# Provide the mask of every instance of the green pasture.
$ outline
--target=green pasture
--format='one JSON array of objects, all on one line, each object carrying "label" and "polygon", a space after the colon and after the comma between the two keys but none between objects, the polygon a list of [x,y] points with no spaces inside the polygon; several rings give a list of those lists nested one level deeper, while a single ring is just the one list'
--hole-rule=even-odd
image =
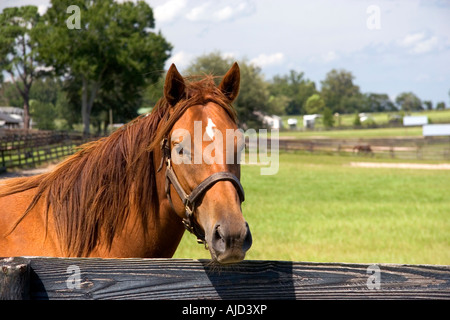
[{"label": "green pasture", "polygon": [[279,134],[280,137],[290,137],[310,139],[311,138],[331,138],[342,139],[353,138],[357,137],[362,139],[365,138],[380,138],[403,137],[418,137],[422,136],[423,132],[422,127],[398,127],[400,128],[355,129],[330,130],[316,131],[281,131]]},{"label": "green pasture", "polygon": [[[282,153],[280,157],[279,173],[272,176],[261,176],[259,165],[242,165],[242,179],[246,194],[246,200],[243,204],[243,213],[250,226],[253,237],[253,245],[247,255],[247,259],[258,260],[281,260],[331,262],[428,264],[450,264],[450,170],[430,170],[359,168],[349,166],[350,161],[382,161],[375,159],[336,156]],[[178,258],[209,258],[209,254],[202,246],[197,244],[193,235],[186,233],[175,255]]]},{"label": "green pasture", "polygon": [[[356,114],[343,114],[339,116],[340,126],[337,122],[337,118],[335,118],[336,122],[333,130],[325,130],[320,119],[318,119],[315,126],[316,130],[304,130],[303,125],[303,117],[299,115],[287,116],[282,116],[283,125],[286,130],[280,132],[280,137],[310,138],[320,137],[327,138],[338,138],[342,139],[351,138],[356,136],[360,138],[376,138],[399,137],[415,137],[422,136],[422,127],[404,127],[400,125],[400,127],[374,128],[370,128],[366,125],[362,124],[361,128],[353,129],[353,122]],[[413,112],[409,115],[416,116],[427,116],[430,123],[450,123],[450,109],[438,110]],[[376,125],[381,126],[387,125],[392,117],[399,113],[387,112],[379,113],[366,113],[372,118]],[[287,120],[290,118],[298,119],[297,130],[288,130]]]}]

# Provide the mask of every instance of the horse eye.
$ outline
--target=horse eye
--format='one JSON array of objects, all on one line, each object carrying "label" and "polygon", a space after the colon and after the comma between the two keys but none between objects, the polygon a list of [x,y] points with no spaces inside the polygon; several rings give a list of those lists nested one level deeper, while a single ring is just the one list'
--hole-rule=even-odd
[{"label": "horse eye", "polygon": [[174,148],[177,153],[181,156],[185,153],[184,152],[182,146],[181,147],[180,143],[174,143]]}]

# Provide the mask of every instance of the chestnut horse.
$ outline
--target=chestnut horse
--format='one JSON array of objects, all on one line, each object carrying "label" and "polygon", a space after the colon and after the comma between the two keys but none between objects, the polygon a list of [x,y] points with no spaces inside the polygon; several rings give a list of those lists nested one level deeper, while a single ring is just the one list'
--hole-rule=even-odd
[{"label": "chestnut horse", "polygon": [[[241,203],[244,199],[244,192],[239,181],[240,167],[239,162],[219,161],[207,164],[203,161],[199,164],[171,161],[171,157],[180,141],[172,141],[172,131],[179,129],[194,131],[194,122],[201,121],[203,133],[210,133],[212,129],[224,132],[228,129],[237,130],[236,114],[231,104],[238,95],[240,82],[239,66],[235,63],[223,78],[219,86],[214,85],[213,77],[207,76],[200,81],[190,82],[181,76],[173,64],[170,68],[165,79],[164,94],[150,114],[139,117],[107,137],[84,145],[79,151],[58,165],[53,171],[36,176],[10,179],[0,182],[0,256],[116,257],[172,257],[186,228],[197,236],[209,249],[213,261],[221,263],[234,263],[243,259],[252,242],[251,233],[241,211]],[[207,147],[202,140],[201,151]],[[235,138],[235,151],[239,148]]]}]

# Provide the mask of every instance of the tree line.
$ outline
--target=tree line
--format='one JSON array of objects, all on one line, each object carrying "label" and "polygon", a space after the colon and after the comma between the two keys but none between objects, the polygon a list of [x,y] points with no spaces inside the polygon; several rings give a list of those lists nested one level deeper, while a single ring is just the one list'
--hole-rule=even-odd
[{"label": "tree line", "polygon": [[[98,132],[105,129],[112,113],[116,122],[127,122],[144,110],[150,110],[161,96],[165,76],[164,66],[171,54],[173,47],[155,27],[153,11],[145,2],[131,2],[71,0],[51,0],[51,7],[41,16],[35,6],[28,6],[4,9],[0,16],[0,104],[23,107],[25,114],[25,128],[29,126],[30,113],[40,129],[73,129],[75,124],[82,123],[84,133],[89,134],[92,125]],[[363,93],[355,82],[355,78],[350,71],[334,69],[327,73],[318,90],[315,82],[306,78],[304,72],[292,70],[287,75],[277,75],[268,81],[259,67],[242,58],[239,62],[241,70],[241,90],[235,104],[241,126],[252,127],[262,126],[260,114],[292,115],[322,114],[325,126],[333,126],[333,114],[372,112],[418,111],[426,109],[446,109],[445,102],[433,106],[431,101],[422,101],[413,92],[403,92],[393,101],[385,93]],[[218,76],[223,76],[235,60],[216,51],[194,59],[183,73],[193,75],[212,74]],[[9,75],[10,81],[4,81],[3,74]]]}]

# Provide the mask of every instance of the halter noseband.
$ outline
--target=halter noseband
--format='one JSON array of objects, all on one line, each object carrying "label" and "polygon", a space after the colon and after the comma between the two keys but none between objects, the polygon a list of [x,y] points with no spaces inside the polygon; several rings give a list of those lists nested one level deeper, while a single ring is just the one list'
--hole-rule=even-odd
[{"label": "halter noseband", "polygon": [[185,218],[183,218],[183,223],[186,229],[197,237],[197,242],[206,245],[205,234],[194,218],[194,213],[196,208],[197,200],[201,199],[208,190],[215,184],[220,181],[228,181],[232,182],[239,196],[241,204],[245,200],[245,196],[243,188],[238,178],[234,174],[225,171],[212,174],[193,189],[190,194],[187,194],[179,182],[171,164],[171,150],[168,144],[168,139],[164,138],[161,143],[162,157],[157,173],[162,169],[164,161],[166,161],[165,184],[165,191],[171,207],[175,210],[171,199],[170,190],[170,184],[173,185],[181,200],[185,208]]}]

